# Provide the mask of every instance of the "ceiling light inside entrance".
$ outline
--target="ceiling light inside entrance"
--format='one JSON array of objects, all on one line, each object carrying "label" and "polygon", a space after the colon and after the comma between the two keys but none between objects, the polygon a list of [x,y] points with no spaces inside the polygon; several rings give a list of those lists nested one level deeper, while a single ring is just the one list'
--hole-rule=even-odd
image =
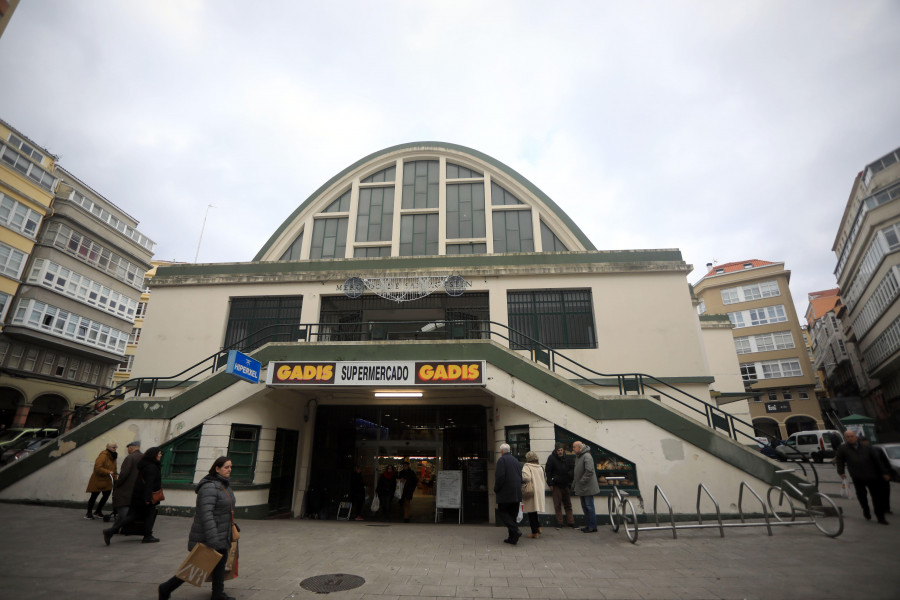
[{"label": "ceiling light inside entrance", "polygon": [[386,391],[384,392],[375,392],[374,395],[377,398],[419,398],[423,396],[423,393],[419,391],[398,391],[394,392],[390,391]]}]

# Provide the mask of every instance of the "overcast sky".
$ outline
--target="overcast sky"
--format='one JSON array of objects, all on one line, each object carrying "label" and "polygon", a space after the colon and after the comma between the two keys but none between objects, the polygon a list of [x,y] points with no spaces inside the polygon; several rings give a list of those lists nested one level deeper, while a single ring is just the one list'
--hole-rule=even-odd
[{"label": "overcast sky", "polygon": [[[854,177],[865,165],[900,146],[900,1],[624,2],[401,2],[193,1],[33,0],[21,2],[0,41],[0,117],[60,158],[60,164],[139,221],[139,230],[157,242],[156,259],[207,262],[249,261],[290,213],[325,181],[363,156],[399,143],[430,140],[459,144],[484,152],[524,175],[567,212],[599,249],[679,248],[695,270],[687,279],[694,284],[705,272],[705,263],[759,259],[784,262],[792,273],[791,290],[802,319],[808,292],[835,287],[833,243]],[[201,228],[209,203],[208,218],[199,249]]]}]

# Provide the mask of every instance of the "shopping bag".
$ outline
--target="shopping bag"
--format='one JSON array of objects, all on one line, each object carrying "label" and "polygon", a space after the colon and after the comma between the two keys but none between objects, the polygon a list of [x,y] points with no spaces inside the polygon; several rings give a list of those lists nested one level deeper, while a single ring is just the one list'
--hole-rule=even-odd
[{"label": "shopping bag", "polygon": [[516,518],[516,522],[519,523],[523,520],[523,510],[524,508],[523,503],[520,502],[518,513]]},{"label": "shopping bag", "polygon": [[205,582],[218,562],[222,557],[222,555],[204,544],[200,543],[195,545],[179,568],[176,571],[175,576],[186,582],[199,587]]},{"label": "shopping bag", "polygon": [[377,513],[379,511],[380,507],[380,501],[378,496],[376,495],[373,499],[371,505],[371,510],[373,513]]},{"label": "shopping bag", "polygon": [[853,499],[854,495],[853,486],[849,484],[848,480],[846,478],[842,478],[841,485],[841,497],[848,499]]},{"label": "shopping bag", "polygon": [[[226,563],[224,580],[230,580],[238,577],[238,542],[232,542],[229,551]],[[207,583],[211,581],[211,570],[206,579]]]},{"label": "shopping bag", "polygon": [[402,498],[405,486],[405,479],[399,479],[394,494],[394,498],[397,500],[401,500]]}]

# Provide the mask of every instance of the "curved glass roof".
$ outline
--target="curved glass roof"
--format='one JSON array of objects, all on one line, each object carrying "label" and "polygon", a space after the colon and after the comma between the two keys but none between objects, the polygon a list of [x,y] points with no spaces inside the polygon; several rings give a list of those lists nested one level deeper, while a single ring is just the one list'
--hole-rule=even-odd
[{"label": "curved glass roof", "polygon": [[254,261],[338,259],[358,257],[423,256],[595,250],[594,246],[577,226],[552,200],[529,181],[499,161],[470,148],[441,142],[416,142],[390,147],[365,157],[338,173],[306,199],[277,229],[255,257]]}]

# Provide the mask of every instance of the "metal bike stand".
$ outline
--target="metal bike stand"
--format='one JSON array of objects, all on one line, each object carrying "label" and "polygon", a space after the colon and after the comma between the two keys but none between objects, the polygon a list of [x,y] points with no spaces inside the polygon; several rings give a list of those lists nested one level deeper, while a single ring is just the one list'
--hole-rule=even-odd
[{"label": "metal bike stand", "polygon": [[[659,485],[654,487],[654,496],[653,509],[655,526],[640,526],[630,500],[624,497],[613,481],[613,496],[609,497],[610,525],[614,532],[618,531],[620,524],[624,525],[630,542],[635,544],[639,531],[671,531],[673,539],[677,539],[677,529],[694,529],[717,528],[722,538],[726,527],[766,527],[769,536],[773,535],[772,525],[814,525],[824,534],[830,537],[837,537],[843,531],[843,519],[841,513],[830,499],[818,492],[813,493],[812,498],[818,498],[822,504],[822,508],[817,508],[810,505],[809,498],[789,482],[785,482],[790,489],[804,498],[808,520],[796,520],[797,511],[788,493],[778,486],[770,486],[767,495],[768,504],[746,481],[742,481],[739,488],[738,508],[740,519],[740,523],[727,523],[722,520],[719,504],[706,486],[702,483],[698,484],[697,499],[697,524],[675,524],[673,507]],[[763,522],[748,522],[743,510],[743,498],[745,489],[760,502]],[[716,523],[703,523],[701,504],[704,492],[716,509]],[[773,508],[772,492],[777,493],[779,504],[786,498],[790,509],[790,520],[783,519]],[[669,515],[669,524],[660,525],[657,500],[661,497],[666,504]],[[625,508],[627,502],[632,512],[633,534],[630,530]],[[825,519],[832,513],[837,514],[837,524],[826,524]],[[806,487],[815,487],[813,483]],[[784,473],[790,471],[778,471]]]}]

